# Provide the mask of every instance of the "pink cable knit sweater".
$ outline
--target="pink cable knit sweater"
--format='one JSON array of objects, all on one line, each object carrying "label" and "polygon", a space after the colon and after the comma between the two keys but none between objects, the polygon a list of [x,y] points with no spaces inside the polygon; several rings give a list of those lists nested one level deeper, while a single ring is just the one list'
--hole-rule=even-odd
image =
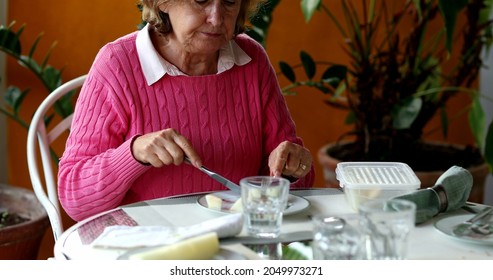
[{"label": "pink cable knit sweater", "polygon": [[[237,183],[243,177],[269,173],[267,162],[270,152],[285,139],[302,145],[302,140],[296,136],[295,127],[280,91],[274,71],[263,48],[253,40],[243,35],[236,37],[237,44],[253,59],[247,65],[234,67],[220,74],[203,76],[165,76],[151,86],[147,85],[140,66],[135,44],[136,32],[119,39],[103,47],[97,56],[78,99],[72,127],[59,168],[59,196],[63,207],[73,219],[79,220],[120,205],[144,200],[188,193],[226,189],[190,165],[170,166],[159,168],[144,165],[136,161],[131,154],[131,142],[136,136],[172,127],[189,139],[201,157],[204,165]],[[311,187],[314,179],[313,167],[309,175],[292,183],[293,188]]]}]

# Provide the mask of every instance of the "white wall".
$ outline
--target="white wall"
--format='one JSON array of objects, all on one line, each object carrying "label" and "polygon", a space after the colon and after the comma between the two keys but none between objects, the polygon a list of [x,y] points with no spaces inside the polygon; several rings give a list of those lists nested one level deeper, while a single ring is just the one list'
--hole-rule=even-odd
[{"label": "white wall", "polygon": [[[4,115],[0,113],[0,183],[7,183],[7,157],[6,152],[7,154],[6,132],[7,134],[6,127],[6,119]],[[7,5],[7,0],[0,0],[0,25],[6,25]],[[0,77],[5,77],[5,54],[0,53]],[[2,79],[0,82],[0,92],[2,92],[5,88],[4,80]],[[0,94],[0,105],[3,104],[3,95]]]},{"label": "white wall", "polygon": [[[486,56],[485,61],[486,67],[481,70],[480,77],[480,89],[482,94],[488,96],[489,100],[482,98],[482,102],[484,110],[486,115],[486,119],[488,124],[493,120],[493,73],[493,48]],[[493,176],[491,173],[486,180],[485,193],[485,199],[484,201],[486,204],[493,205]],[[493,18],[493,10],[491,13],[491,18]]]}]

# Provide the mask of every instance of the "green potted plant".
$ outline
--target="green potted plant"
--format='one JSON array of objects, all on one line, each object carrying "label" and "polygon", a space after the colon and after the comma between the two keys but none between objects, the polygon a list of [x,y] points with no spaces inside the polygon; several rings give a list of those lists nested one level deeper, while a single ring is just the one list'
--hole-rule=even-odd
[{"label": "green potted plant", "polygon": [[[46,212],[35,196],[33,190],[0,184],[0,259],[36,259],[43,236],[49,226],[49,222]],[[14,31],[14,22],[8,26],[0,26],[0,51],[15,59],[20,65],[24,67],[40,80],[46,90],[44,95],[47,95],[62,83],[61,76],[62,71],[53,67],[48,64],[50,52],[45,55],[40,64],[33,58],[41,37],[40,35],[26,53],[22,48],[21,37],[25,25]],[[0,108],[0,113],[4,114],[27,130],[31,121],[21,117],[21,111],[22,105],[31,92],[28,88],[22,90],[15,86],[9,86],[4,92],[0,92],[5,102]],[[58,102],[54,108],[54,113],[46,120],[47,124],[55,115],[66,116],[73,112],[72,95]],[[52,151],[54,159],[58,160],[58,156]]]},{"label": "green potted plant", "polygon": [[[34,57],[38,44],[42,38],[41,33],[37,38],[27,53],[22,49],[21,38],[25,25],[21,26],[16,32],[13,28],[16,22],[12,22],[9,26],[0,25],[0,51],[15,59],[21,65],[31,72],[42,84],[46,90],[46,96],[63,83],[61,78],[62,70],[55,68],[48,64],[51,52],[51,50],[55,45],[53,42],[51,49],[44,56],[40,64]],[[8,86],[5,92],[2,93],[5,103],[4,107],[0,107],[0,112],[4,114],[28,130],[30,121],[22,118],[20,112],[23,102],[30,92],[30,89],[20,89],[15,86]],[[66,96],[55,104],[55,113],[63,117],[70,115],[73,111],[73,105],[72,98],[73,94]],[[56,115],[54,113],[50,119]]]},{"label": "green potted plant", "polygon": [[[339,161],[396,161],[408,163],[416,172],[445,170],[454,164],[466,167],[482,166],[483,180],[479,179],[470,200],[482,202],[484,178],[488,172],[485,162],[490,165],[490,173],[493,165],[493,129],[491,123],[486,133],[484,114],[479,100],[482,96],[477,89],[477,77],[482,64],[482,51],[490,46],[492,39],[492,21],[488,19],[493,2],[488,0],[408,0],[390,4],[386,1],[361,0],[362,10],[358,10],[352,0],[341,0],[343,14],[333,14],[324,4],[324,0],[301,0],[301,7],[307,23],[317,11],[327,15],[328,24],[335,24],[344,39],[346,52],[350,61],[349,66],[314,60],[307,52],[300,52],[301,63],[292,67],[287,62],[280,62],[281,72],[291,83],[282,89],[287,94],[297,93],[301,87],[312,87],[327,95],[326,103],[331,106],[348,110],[347,123],[352,124],[353,129],[341,137],[337,144],[325,147],[321,151],[320,156],[329,155]],[[458,147],[453,144],[439,145],[424,140],[424,129],[437,114],[441,119],[441,129],[446,140],[448,128],[454,118],[446,109],[448,102],[458,94],[468,94],[471,100],[460,113],[468,112],[470,126],[477,146]],[[302,80],[296,79],[295,67],[303,67],[307,78]],[[442,25],[442,31],[434,33],[429,26],[433,23]],[[336,186],[337,182],[332,174],[328,185]],[[317,67],[325,66],[322,75],[317,75]],[[422,186],[428,187],[430,183],[422,180]],[[455,24],[461,18],[464,24]]]}]

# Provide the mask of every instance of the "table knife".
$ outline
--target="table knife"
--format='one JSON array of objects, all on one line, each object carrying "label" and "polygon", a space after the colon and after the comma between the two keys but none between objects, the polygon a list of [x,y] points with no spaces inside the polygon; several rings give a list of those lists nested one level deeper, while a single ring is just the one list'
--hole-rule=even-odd
[{"label": "table knife", "polygon": [[285,233],[276,238],[261,238],[250,236],[239,236],[221,239],[220,242],[221,245],[225,245],[237,243],[241,243],[245,245],[258,245],[267,244],[284,243],[288,243],[302,241],[308,241],[313,239],[313,231],[297,231],[295,232]]},{"label": "table knife", "polygon": [[[240,186],[234,183],[222,176],[215,172],[214,172],[202,165],[199,169],[206,174],[223,185],[235,193],[240,194],[241,190]],[[186,163],[191,164],[191,162],[189,158],[188,157],[184,157],[184,159]]]}]

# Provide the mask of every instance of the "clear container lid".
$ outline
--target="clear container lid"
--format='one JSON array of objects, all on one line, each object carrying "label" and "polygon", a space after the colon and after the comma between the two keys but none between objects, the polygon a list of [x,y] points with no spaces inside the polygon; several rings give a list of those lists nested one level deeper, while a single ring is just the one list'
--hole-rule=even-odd
[{"label": "clear container lid", "polygon": [[337,164],[336,173],[336,177],[339,181],[342,188],[349,188],[368,189],[378,187],[378,188],[393,189],[409,189],[413,190],[419,188],[421,183],[420,181],[414,172],[407,164],[398,162],[342,162]]}]

